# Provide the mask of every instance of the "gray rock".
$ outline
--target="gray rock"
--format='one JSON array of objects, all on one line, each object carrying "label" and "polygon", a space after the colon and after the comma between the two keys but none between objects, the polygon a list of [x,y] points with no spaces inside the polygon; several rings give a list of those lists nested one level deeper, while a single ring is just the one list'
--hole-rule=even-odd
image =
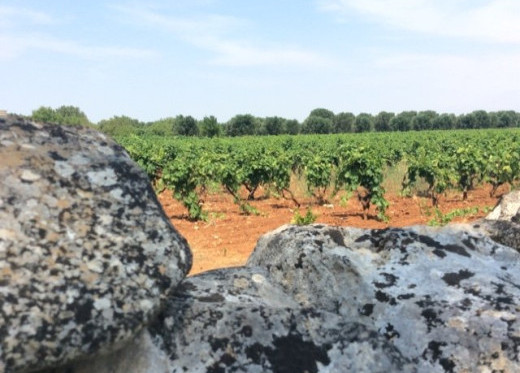
[{"label": "gray rock", "polygon": [[114,348],[131,338],[156,315],[165,296],[185,276],[191,265],[191,255],[186,242],[168,222],[145,175],[130,159],[123,149],[105,136],[91,129],[65,127],[37,124],[13,116],[0,121],[0,372],[16,372],[58,365],[87,354]]},{"label": "gray rock", "polygon": [[415,371],[414,364],[404,358],[386,338],[367,326],[354,321],[345,320],[338,315],[317,309],[301,307],[279,287],[269,282],[269,274],[261,268],[233,268],[209,272],[186,279],[180,286],[175,296],[171,298],[156,322],[149,329],[156,343],[170,358],[171,372],[319,372],[364,372]]},{"label": "gray rock", "polygon": [[104,354],[100,354],[86,360],[80,360],[66,366],[54,369],[49,369],[37,373],[170,373],[172,369],[169,363],[168,356],[153,342],[148,330],[145,329],[121,348],[121,349]]},{"label": "gray rock", "polygon": [[484,218],[474,223],[473,228],[485,234],[495,241],[515,249],[520,252],[520,191],[514,191],[503,196],[497,204],[493,211]]},{"label": "gray rock", "polygon": [[520,347],[520,255],[512,248],[500,245],[474,230],[457,227],[434,228],[426,227],[414,227],[402,229],[368,230],[315,225],[305,227],[285,226],[261,238],[248,262],[249,266],[266,268],[272,281],[280,286],[304,307],[312,307],[337,314],[345,323],[354,322],[361,324],[385,337],[406,359],[417,363],[418,372],[435,372],[520,371],[518,351]]},{"label": "gray rock", "polygon": [[503,196],[502,197],[493,210],[493,211],[486,216],[486,220],[513,221],[511,222],[520,223],[520,190],[516,190],[509,193]]}]

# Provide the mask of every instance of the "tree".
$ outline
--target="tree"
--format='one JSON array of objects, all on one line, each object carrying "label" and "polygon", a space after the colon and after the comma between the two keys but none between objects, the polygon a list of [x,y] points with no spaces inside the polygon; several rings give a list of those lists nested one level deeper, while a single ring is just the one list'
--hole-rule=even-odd
[{"label": "tree", "polygon": [[491,127],[491,123],[489,115],[486,111],[482,110],[476,110],[478,111],[473,111],[470,115],[474,124],[474,128],[487,128]]},{"label": "tree", "polygon": [[196,120],[191,116],[187,116],[179,115],[175,118],[173,127],[175,135],[186,136],[198,136],[198,129]]},{"label": "tree", "polygon": [[432,124],[432,128],[438,130],[446,130],[455,128],[457,120],[456,116],[453,114],[447,114],[446,113],[439,115],[433,119]]},{"label": "tree", "polygon": [[171,117],[166,117],[168,118],[161,119],[151,123],[145,126],[145,132],[148,132],[154,135],[163,136],[172,136],[174,133],[174,127],[175,119]]},{"label": "tree", "polygon": [[333,124],[332,119],[312,115],[305,119],[302,125],[302,133],[313,134],[327,134],[332,132],[332,126]]},{"label": "tree", "polygon": [[416,112],[414,111],[405,111],[398,114],[391,119],[390,123],[390,127],[392,131],[408,131],[412,129],[412,121],[416,114]]},{"label": "tree", "polygon": [[517,116],[514,111],[499,111],[497,114],[497,127],[502,128],[512,127],[516,127],[518,126],[517,121]]},{"label": "tree", "polygon": [[355,117],[354,114],[346,112],[342,112],[335,115],[333,119],[333,132],[338,133],[342,133],[353,132],[354,125],[355,121]]},{"label": "tree", "polygon": [[335,115],[334,114],[333,112],[327,109],[323,108],[317,108],[313,110],[312,110],[308,117],[313,116],[330,119],[331,120],[333,120]]},{"label": "tree", "polygon": [[374,127],[375,131],[382,132],[390,131],[391,130],[390,123],[391,119],[396,115],[394,113],[382,111],[383,112],[378,113],[374,119]]},{"label": "tree", "polygon": [[205,116],[199,123],[199,133],[201,136],[208,137],[216,137],[220,136],[221,132],[221,127],[218,123],[216,118],[213,116],[208,116],[210,117]]},{"label": "tree", "polygon": [[418,113],[417,114],[412,120],[412,129],[418,131],[426,130],[430,130],[433,129],[433,123],[434,119],[439,115],[434,111],[429,110],[427,111],[422,111]]},{"label": "tree", "polygon": [[50,107],[40,106],[37,110],[33,110],[31,116],[34,121],[45,123],[58,123],[58,119],[55,110]]},{"label": "tree", "polygon": [[53,109],[49,107],[43,106],[32,112],[32,119],[36,121],[48,123],[52,123],[56,124],[74,126],[90,126],[91,124],[84,112],[81,111],[78,107],[70,106],[62,106],[57,109]]},{"label": "tree", "polygon": [[88,126],[91,124],[85,113],[81,111],[78,107],[72,106],[62,106],[56,109],[56,113],[58,120],[60,124],[76,126]]},{"label": "tree", "polygon": [[107,120],[103,120],[98,123],[98,128],[103,132],[111,136],[127,136],[131,134],[137,134],[142,130],[143,126],[138,120],[125,116],[115,116]]},{"label": "tree", "polygon": [[293,120],[286,120],[285,123],[284,127],[285,127],[284,133],[292,135],[295,135],[299,133],[300,131],[300,123],[295,119],[291,119]]},{"label": "tree", "polygon": [[373,124],[373,118],[371,114],[365,113],[359,113],[355,120],[355,132],[368,132],[372,130]]},{"label": "tree", "polygon": [[264,123],[265,130],[267,135],[278,135],[284,132],[284,119],[279,117],[274,116],[276,117],[269,117],[265,118]]},{"label": "tree", "polygon": [[240,136],[251,135],[255,134],[255,119],[252,115],[248,114],[239,114],[230,119],[226,127],[228,136]]}]

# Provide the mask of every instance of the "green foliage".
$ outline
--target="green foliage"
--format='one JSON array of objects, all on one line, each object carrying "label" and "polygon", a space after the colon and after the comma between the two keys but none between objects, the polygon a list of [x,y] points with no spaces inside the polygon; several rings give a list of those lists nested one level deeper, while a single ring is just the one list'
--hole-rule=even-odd
[{"label": "green foliage", "polygon": [[390,122],[395,115],[394,113],[388,113],[390,112],[381,111],[374,119],[374,127],[375,131],[382,132],[387,132],[391,130],[390,123]]},{"label": "green foliage", "polygon": [[146,133],[154,135],[166,137],[170,136],[170,137],[174,135],[175,118],[167,117],[169,118],[165,118],[152,122],[145,126]]},{"label": "green foliage", "polygon": [[265,118],[264,123],[265,131],[267,135],[278,135],[283,133],[284,131],[284,127],[285,121],[283,118],[277,117],[269,117]]},{"label": "green foliage", "polygon": [[99,130],[111,136],[117,137],[124,136],[129,136],[133,134],[139,134],[142,130],[144,125],[137,120],[126,116],[115,116],[107,120],[103,120],[98,123]]},{"label": "green foliage", "polygon": [[333,124],[333,120],[329,118],[312,115],[305,119],[302,125],[302,133],[311,134],[327,134],[332,132]]},{"label": "green foliage", "polygon": [[443,214],[441,210],[437,208],[434,209],[434,218],[429,221],[427,225],[434,226],[443,226],[451,222],[454,218],[461,217],[467,217],[477,215],[480,211],[479,207],[470,207],[472,208],[456,209],[449,212],[450,213]]},{"label": "green foliage", "polygon": [[297,120],[293,119],[291,120],[287,120],[285,123],[285,129],[284,133],[291,135],[295,135],[299,133],[300,133],[300,124]]},{"label": "green foliage", "polygon": [[56,109],[53,109],[49,107],[42,107],[32,112],[32,119],[39,122],[73,126],[90,126],[91,124],[84,112],[81,111],[78,107],[72,106],[62,106]]},{"label": "green foliage", "polygon": [[217,120],[214,116],[207,116],[203,118],[203,120],[199,122],[199,134],[204,137],[219,137],[221,134],[222,129]]},{"label": "green foliage", "polygon": [[299,226],[312,224],[317,220],[318,216],[312,212],[311,208],[307,208],[305,215],[302,216],[298,208],[297,210],[296,210],[291,221],[292,225],[293,224],[299,225]]},{"label": "green foliage", "polygon": [[366,113],[361,113],[356,117],[355,122],[355,132],[368,132],[372,130],[373,124],[373,118],[370,114]]},{"label": "green foliage", "polygon": [[230,120],[227,125],[227,134],[232,137],[250,135],[254,135],[256,131],[256,124],[255,117],[249,114],[242,115],[237,115]]},{"label": "green foliage", "polygon": [[166,137],[143,135],[134,135],[117,138],[130,154],[148,174],[157,190],[169,189],[186,207],[192,218],[204,218],[203,200],[208,188],[223,190],[231,195],[242,213],[255,213],[247,207],[248,201],[256,198],[259,190],[270,191],[299,205],[291,186],[291,176],[296,175],[305,183],[304,187],[315,197],[317,203],[323,203],[341,190],[356,195],[367,218],[370,207],[375,206],[380,220],[386,220],[387,203],[383,186],[386,169],[399,165],[401,175],[406,175],[403,185],[406,191],[421,186],[437,207],[441,194],[452,189],[458,189],[469,193],[473,187],[483,182],[488,182],[497,187],[505,183],[516,184],[520,176],[520,130],[514,129],[499,130],[490,129],[475,131],[466,131],[345,134],[302,136],[290,136],[284,135],[260,137],[218,138]]},{"label": "green foliage", "polygon": [[334,117],[333,122],[333,132],[336,133],[346,133],[353,132],[355,120],[356,119],[354,115],[355,114],[343,112],[339,113]]},{"label": "green foliage", "polygon": [[193,117],[189,116],[178,115],[174,121],[173,128],[174,134],[181,136],[197,136],[199,133],[199,131],[196,120]]}]

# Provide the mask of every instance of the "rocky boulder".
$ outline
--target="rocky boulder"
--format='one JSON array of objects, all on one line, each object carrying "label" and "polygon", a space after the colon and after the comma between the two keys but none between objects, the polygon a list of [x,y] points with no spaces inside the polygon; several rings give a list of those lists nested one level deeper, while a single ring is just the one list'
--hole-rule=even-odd
[{"label": "rocky boulder", "polygon": [[94,130],[38,124],[15,117],[0,118],[0,372],[22,372],[59,365],[82,356],[112,349],[129,340],[157,314],[165,297],[185,275],[191,266],[191,255],[186,242],[171,225],[165,216],[145,175],[119,145]]},{"label": "rocky boulder", "polygon": [[368,230],[314,225],[305,227],[285,226],[261,238],[248,262],[248,266],[266,268],[273,285],[278,285],[303,307],[330,312],[340,316],[344,323],[355,322],[375,330],[397,349],[404,358],[415,363],[418,372],[453,372],[520,371],[518,351],[520,340],[520,255],[514,249],[499,244],[474,230],[457,227],[434,228],[417,226],[405,229]]},{"label": "rocky boulder", "polygon": [[520,252],[520,191],[517,190],[503,196],[492,211],[483,219],[473,224],[472,228],[477,230],[493,239],[495,241],[513,248]]}]

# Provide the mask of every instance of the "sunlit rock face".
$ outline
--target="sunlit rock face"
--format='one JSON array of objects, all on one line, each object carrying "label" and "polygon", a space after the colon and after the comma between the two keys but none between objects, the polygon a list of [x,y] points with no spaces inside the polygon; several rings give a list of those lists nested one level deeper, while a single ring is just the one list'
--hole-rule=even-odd
[{"label": "sunlit rock face", "polygon": [[357,322],[381,334],[406,359],[415,362],[415,370],[425,372],[520,371],[520,364],[517,352],[519,346],[520,254],[512,248],[499,244],[468,226],[449,226],[441,229],[420,226],[400,229],[368,230],[315,225],[304,227],[287,226],[262,237],[248,262],[249,266],[262,267],[268,271],[272,283],[282,287],[285,292],[304,307],[312,307],[340,315],[344,322]]},{"label": "sunlit rock face", "polygon": [[113,348],[130,338],[156,315],[165,296],[185,276],[191,265],[191,256],[186,242],[169,223],[156,199],[146,176],[128,156],[120,146],[95,130],[39,124],[15,117],[0,118],[0,372],[17,372],[57,365],[100,350]]}]

